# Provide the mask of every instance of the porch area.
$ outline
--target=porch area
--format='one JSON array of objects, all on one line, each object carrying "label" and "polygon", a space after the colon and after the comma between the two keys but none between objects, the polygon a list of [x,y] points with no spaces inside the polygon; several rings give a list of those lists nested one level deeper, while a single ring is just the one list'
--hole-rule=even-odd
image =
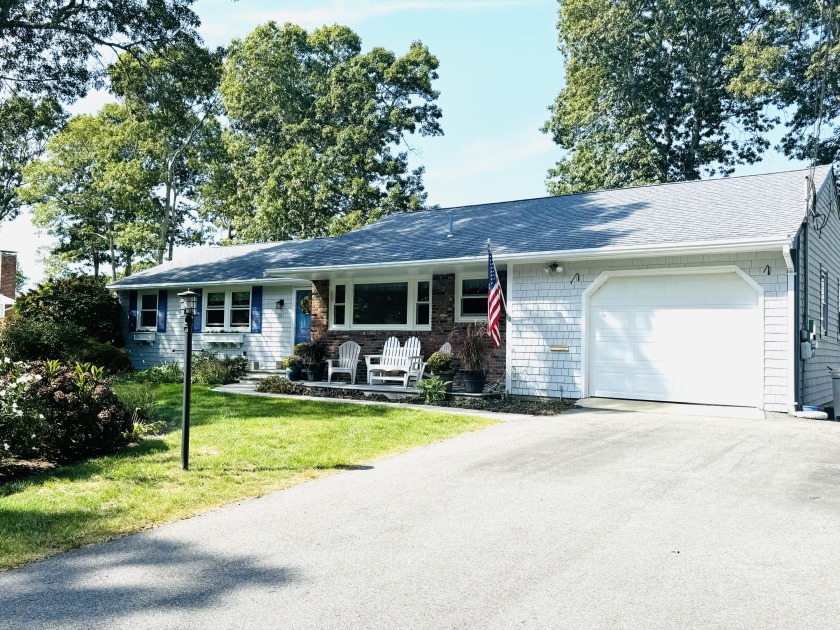
[{"label": "porch area", "polygon": [[[315,390],[336,390],[337,395],[340,392],[355,393],[362,395],[382,395],[397,400],[420,394],[419,388],[413,386],[405,387],[398,383],[386,384],[350,383],[346,380],[335,380],[331,382],[323,381],[295,381],[300,385]],[[259,381],[270,376],[285,376],[285,370],[258,370],[250,371],[236,384],[230,386],[242,391],[254,391]],[[454,387],[448,397],[452,399],[473,398],[496,398],[501,396],[502,391],[486,391],[474,394],[465,392],[463,387]]]}]

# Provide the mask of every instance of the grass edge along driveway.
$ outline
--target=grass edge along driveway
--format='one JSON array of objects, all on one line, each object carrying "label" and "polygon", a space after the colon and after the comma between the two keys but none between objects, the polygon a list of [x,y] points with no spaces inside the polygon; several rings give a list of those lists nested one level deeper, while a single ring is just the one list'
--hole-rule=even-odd
[{"label": "grass edge along driveway", "polygon": [[[20,481],[0,485],[0,571],[78,547],[192,516],[236,501],[252,498],[371,460],[489,426],[496,421],[482,417],[422,411],[384,406],[370,406],[216,393],[205,387],[193,388],[190,472],[180,470],[180,430],[174,430],[161,437],[145,440],[118,453],[70,465]],[[154,388],[158,406],[154,415],[174,427],[180,422],[182,388],[177,385],[162,385]]]}]

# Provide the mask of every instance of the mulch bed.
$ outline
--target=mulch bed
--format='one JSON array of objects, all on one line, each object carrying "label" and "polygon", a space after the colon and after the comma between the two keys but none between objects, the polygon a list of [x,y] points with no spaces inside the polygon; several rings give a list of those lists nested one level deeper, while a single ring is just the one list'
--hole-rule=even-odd
[{"label": "mulch bed", "polygon": [[[456,409],[470,409],[493,412],[541,416],[559,414],[575,405],[575,401],[567,399],[557,400],[521,400],[510,398],[471,398],[448,400],[437,402],[434,406],[446,407]],[[414,404],[426,404],[420,396],[411,396],[399,399],[392,398],[380,393],[368,393],[358,390],[347,390],[336,388],[307,387],[300,384],[294,384],[291,391],[275,392],[291,395],[306,395],[316,397],[350,400],[361,400],[386,403],[402,402]]]},{"label": "mulch bed", "polygon": [[29,460],[9,459],[0,461],[0,485],[36,474],[50,470],[56,467],[55,463],[41,460]]}]

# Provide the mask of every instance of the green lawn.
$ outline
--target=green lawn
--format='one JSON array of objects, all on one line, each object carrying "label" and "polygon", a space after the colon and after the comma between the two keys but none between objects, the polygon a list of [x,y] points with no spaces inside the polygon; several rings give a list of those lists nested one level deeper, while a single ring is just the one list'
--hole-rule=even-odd
[{"label": "green lawn", "polygon": [[[387,407],[306,401],[213,393],[206,386],[193,388],[190,472],[180,470],[180,430],[147,440],[113,455],[63,467],[49,473],[0,486],[0,570],[84,545],[193,515],[237,500],[254,497],[383,456],[494,424],[485,418]],[[174,426],[180,423],[181,386],[164,384],[155,390],[160,405],[155,415]],[[123,384],[117,390],[140,386]]]}]

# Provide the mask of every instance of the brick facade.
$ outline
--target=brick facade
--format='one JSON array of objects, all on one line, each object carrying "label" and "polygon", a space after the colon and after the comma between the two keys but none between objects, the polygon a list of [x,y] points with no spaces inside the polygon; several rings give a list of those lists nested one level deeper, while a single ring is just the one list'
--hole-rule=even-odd
[{"label": "brick facade", "polygon": [[17,258],[16,253],[10,252],[0,252],[0,294],[4,295],[10,298],[14,299],[16,294],[16,280]]},{"label": "brick facade", "polygon": [[[431,331],[394,330],[329,330],[329,304],[330,284],[329,280],[313,281],[312,320],[312,339],[323,338],[328,346],[328,356],[334,357],[338,356],[338,347],[349,339],[361,345],[359,370],[357,374],[357,382],[366,382],[367,376],[363,358],[365,354],[380,354],[387,338],[395,335],[403,344],[409,337],[416,337],[420,340],[422,353],[426,358],[439,349],[442,344],[450,340],[450,335],[454,330],[466,328],[467,324],[455,323],[455,274],[433,275],[432,285]],[[503,377],[505,368],[505,356],[506,324],[503,317],[501,325],[502,345],[491,353],[489,370],[487,375],[488,383],[494,382]],[[505,282],[504,273],[499,273],[503,287]],[[454,350],[457,342],[452,340]]]}]

